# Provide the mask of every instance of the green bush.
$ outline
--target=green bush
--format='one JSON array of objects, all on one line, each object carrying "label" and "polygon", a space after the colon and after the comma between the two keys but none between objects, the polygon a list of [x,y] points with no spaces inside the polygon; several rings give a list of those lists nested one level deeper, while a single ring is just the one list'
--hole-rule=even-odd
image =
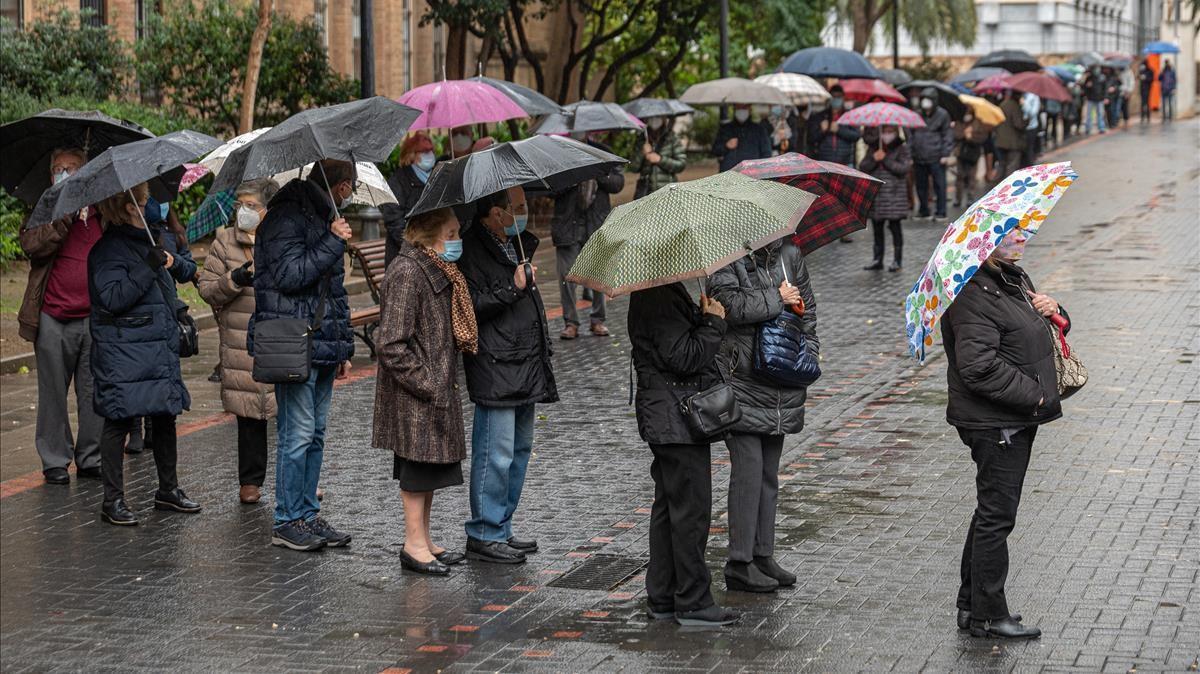
[{"label": "green bush", "polygon": [[11,92],[24,92],[35,98],[44,98],[71,95],[100,99],[119,93],[131,72],[131,64],[127,50],[111,26],[93,26],[81,21],[79,14],[64,10],[47,20],[34,22],[27,30],[17,30],[9,22],[0,23],[0,90],[6,97]]},{"label": "green bush", "polygon": [[0,187],[0,271],[7,270],[8,266],[15,260],[24,257],[19,242],[19,234],[25,212],[23,203],[18,199],[7,194],[4,190]]}]

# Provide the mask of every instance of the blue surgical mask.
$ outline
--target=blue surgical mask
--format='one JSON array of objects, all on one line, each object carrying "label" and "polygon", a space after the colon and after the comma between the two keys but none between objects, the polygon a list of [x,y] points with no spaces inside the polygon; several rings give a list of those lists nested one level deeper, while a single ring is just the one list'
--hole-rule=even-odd
[{"label": "blue surgical mask", "polygon": [[160,203],[159,206],[161,219],[165,221],[167,218],[169,211],[169,203]]},{"label": "blue surgical mask", "polygon": [[505,227],[504,232],[509,236],[515,236],[525,231],[526,229],[528,219],[528,215],[526,214],[515,215],[510,213],[514,219],[514,224]]},{"label": "blue surgical mask", "polygon": [[419,154],[415,165],[423,171],[428,172],[432,170],[436,163],[436,156],[434,152],[430,151],[431,152],[424,152]]},{"label": "blue surgical mask", "polygon": [[455,239],[444,241],[444,252],[438,253],[441,260],[448,262],[456,262],[461,256],[463,249],[463,243],[461,239]]}]

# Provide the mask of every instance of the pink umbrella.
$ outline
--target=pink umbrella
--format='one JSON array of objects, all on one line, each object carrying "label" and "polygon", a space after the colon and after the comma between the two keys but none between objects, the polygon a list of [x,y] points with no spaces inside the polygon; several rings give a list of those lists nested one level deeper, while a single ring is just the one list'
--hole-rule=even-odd
[{"label": "pink umbrella", "polygon": [[1001,93],[1012,89],[1013,87],[1010,81],[1011,75],[993,75],[977,83],[973,89],[974,93]]},{"label": "pink umbrella", "polygon": [[210,172],[208,168],[202,164],[184,163],[185,171],[181,179],[179,186],[179,191],[182,192],[193,185]]},{"label": "pink umbrella", "polygon": [[875,102],[854,108],[837,119],[838,125],[851,126],[878,127],[887,125],[908,128],[921,128],[927,126],[920,115],[909,109],[892,103],[882,102]]},{"label": "pink umbrella", "polygon": [[498,90],[481,82],[466,80],[446,80],[421,86],[406,92],[398,98],[399,102],[422,111],[410,129],[449,128],[475,124],[497,122],[527,116],[526,112],[513,101]]},{"label": "pink umbrella", "polygon": [[907,99],[891,85],[882,80],[870,79],[846,79],[837,81],[843,90],[846,99],[858,102],[868,102],[877,97],[890,102],[904,103]]}]

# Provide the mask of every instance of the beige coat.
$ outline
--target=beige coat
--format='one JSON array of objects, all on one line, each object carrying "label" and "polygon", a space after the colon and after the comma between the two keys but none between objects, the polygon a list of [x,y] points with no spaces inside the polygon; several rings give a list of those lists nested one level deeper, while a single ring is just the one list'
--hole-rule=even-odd
[{"label": "beige coat", "polygon": [[238,416],[259,419],[268,419],[276,415],[276,405],[273,386],[255,382],[252,377],[253,358],[248,354],[246,343],[248,323],[255,309],[254,287],[239,287],[232,281],[230,273],[253,258],[253,243],[250,235],[232,226],[218,231],[197,281],[200,296],[216,310],[220,335],[220,360],[222,371],[221,397],[224,409]]}]

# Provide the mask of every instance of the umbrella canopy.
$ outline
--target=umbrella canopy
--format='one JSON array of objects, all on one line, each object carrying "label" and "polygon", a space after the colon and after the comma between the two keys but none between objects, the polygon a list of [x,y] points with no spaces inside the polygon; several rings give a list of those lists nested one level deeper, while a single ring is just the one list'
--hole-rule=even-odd
[{"label": "umbrella canopy", "polygon": [[774,87],[784,93],[794,105],[808,105],[829,100],[831,96],[828,91],[812,78],[805,75],[790,73],[773,73],[757,77],[752,81]]},{"label": "umbrella canopy", "polygon": [[294,115],[231,153],[214,181],[213,190],[232,189],[245,180],[272,175],[327,158],[348,161],[385,161],[411,124],[420,115],[419,111],[386,98],[376,97],[325,107],[307,110]]},{"label": "umbrella canopy", "polygon": [[475,76],[466,81],[480,83],[498,90],[524,111],[528,117],[554,113],[561,113],[563,108],[551,99],[532,89],[512,82],[481,76]]},{"label": "umbrella canopy", "polygon": [[976,93],[984,94],[989,93],[1002,93],[1013,88],[1009,78],[1011,76],[992,76],[976,84],[973,90]]},{"label": "umbrella canopy", "polygon": [[563,114],[549,114],[530,129],[530,134],[557,134],[564,135],[573,132],[628,130],[640,131],[646,126],[641,120],[633,116],[616,103],[595,102],[583,100],[565,106]]},{"label": "umbrella canopy", "polygon": [[812,47],[797,51],[787,58],[780,68],[780,72],[804,74],[812,77],[877,79],[881,77],[880,72],[865,59],[862,54],[849,50],[831,47]]},{"label": "umbrella canopy", "polygon": [[926,347],[931,346],[936,337],[940,317],[1004,236],[1016,229],[1022,230],[1027,237],[1034,235],[1058,200],[1077,177],[1069,162],[1033,166],[1014,172],[950,224],[905,302],[906,327],[910,353],[924,359]]},{"label": "umbrella canopy", "polygon": [[839,125],[859,127],[859,126],[874,127],[889,125],[907,128],[922,128],[926,126],[925,122],[921,115],[907,108],[893,103],[875,102],[856,107],[846,112],[837,120]]},{"label": "umbrella canopy", "polygon": [[219,174],[230,155],[236,150],[242,147],[271,129],[273,127],[262,127],[237,136],[228,141],[205,156],[199,163],[207,168],[214,174]]},{"label": "umbrella canopy", "polygon": [[925,88],[932,88],[936,91],[937,104],[944,109],[955,119],[960,119],[965,111],[965,106],[959,99],[960,93],[952,87],[944,83],[931,80],[916,80],[897,88],[904,96],[911,96],[922,93]]},{"label": "umbrella canopy", "polygon": [[97,111],[76,111],[57,109],[50,109],[35,115],[0,126],[0,154],[5,158],[0,164],[0,187],[30,205],[36,204],[40,196],[51,184],[49,157],[54,150],[63,147],[77,147],[83,149],[91,159],[110,147],[155,136],[151,132],[132,122],[114,118]]},{"label": "umbrella canopy", "polygon": [[185,171],[180,181],[179,188],[181,192],[189,188],[205,176],[211,172],[205,165],[197,163],[185,163],[184,166]]},{"label": "umbrella canopy", "polygon": [[844,79],[837,82],[842,88],[846,99],[861,102],[867,102],[877,97],[887,101],[898,103],[904,103],[907,99],[891,85],[882,80],[872,79]]},{"label": "umbrella canopy", "polygon": [[617,207],[590,238],[567,276],[568,280],[612,296],[694,278],[703,278],[757,249],[792,233],[816,197],[811,194],[779,183],[757,180],[728,170],[702,179],[672,184],[632,202]]},{"label": "umbrella canopy", "polygon": [[197,208],[187,223],[186,234],[188,241],[194,242],[225,225],[233,215],[236,200],[234,189],[219,191],[209,191],[205,198]]},{"label": "umbrella canopy", "polygon": [[878,69],[882,80],[893,86],[897,86],[913,81],[912,77],[906,70],[900,69]]},{"label": "umbrella canopy", "polygon": [[1180,52],[1179,46],[1175,44],[1163,41],[1153,41],[1143,46],[1142,54],[1176,54]]},{"label": "umbrella canopy", "polygon": [[1069,59],[1068,63],[1078,64],[1085,67],[1099,64],[1104,60],[1104,56],[1100,53],[1096,51],[1079,52]]},{"label": "umbrella canopy", "polygon": [[951,78],[948,83],[951,84],[962,84],[968,87],[968,88],[978,82],[995,75],[1007,75],[1011,73],[1007,70],[999,67],[977,67],[970,69]]},{"label": "umbrella canopy", "polygon": [[1101,66],[1113,69],[1114,70],[1123,70],[1127,68],[1131,65],[1131,61],[1122,59],[1107,59],[1101,63]]},{"label": "umbrella canopy", "polygon": [[1031,93],[1041,98],[1066,102],[1072,100],[1071,94],[1057,77],[1039,72],[1024,72],[1009,76],[1008,81],[1014,90]]},{"label": "umbrella canopy", "polygon": [[1005,120],[1005,116],[1001,109],[991,102],[983,98],[974,96],[967,94],[960,94],[960,100],[969,107],[974,115],[982,124],[993,127],[1000,125]]},{"label": "umbrella canopy", "polygon": [[398,98],[398,102],[417,110],[421,113],[408,128],[415,130],[433,128],[450,128],[472,124],[496,122],[528,116],[527,112],[505,93],[494,87],[478,81],[464,80],[445,80],[420,86],[406,92]]},{"label": "umbrella canopy", "polygon": [[1082,67],[1074,64],[1064,64],[1062,65],[1054,65],[1046,67],[1046,71],[1060,79],[1064,83],[1068,83],[1076,81],[1082,71]]},{"label": "umbrella canopy", "polygon": [[515,186],[526,186],[557,190],[606,174],[615,167],[628,162],[623,158],[566,137],[553,135],[538,135],[524,140],[502,143],[451,161],[441,162],[435,167],[419,200],[408,215],[410,217],[436,209],[470,203],[484,196]]},{"label": "umbrella canopy", "polygon": [[628,114],[641,120],[651,117],[670,117],[694,113],[695,109],[677,99],[645,98],[638,98],[623,104],[621,106]]},{"label": "umbrella canopy", "polygon": [[816,199],[804,216],[793,237],[793,241],[805,255],[866,226],[872,204],[882,183],[879,179],[841,164],[814,160],[800,153],[786,153],[769,159],[743,161],[734,167],[735,171],[754,178],[780,182],[816,195]]},{"label": "umbrella canopy", "polygon": [[789,101],[782,91],[776,87],[742,78],[729,77],[696,84],[689,87],[680,98],[681,101],[690,105],[733,105],[737,104],[788,105]]},{"label": "umbrella canopy", "polygon": [[972,68],[985,67],[996,67],[1003,68],[1013,73],[1039,70],[1041,67],[1034,56],[1023,50],[1015,49],[1007,49],[992,52],[979,59]]},{"label": "umbrella canopy", "polygon": [[220,141],[210,136],[190,130],[181,130],[157,137],[149,138],[111,147],[89,162],[74,175],[47,189],[39,199],[28,222],[29,227],[44,225],[145,182],[149,183],[152,196],[161,203],[170,201],[178,195],[178,186],[184,172],[183,164],[218,146]]}]

